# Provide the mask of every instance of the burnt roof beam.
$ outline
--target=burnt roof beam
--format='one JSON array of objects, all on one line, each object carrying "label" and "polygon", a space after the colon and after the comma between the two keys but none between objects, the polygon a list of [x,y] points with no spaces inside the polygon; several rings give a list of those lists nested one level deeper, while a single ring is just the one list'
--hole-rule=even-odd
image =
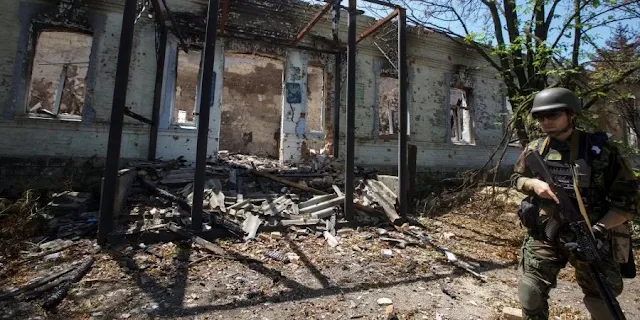
[{"label": "burnt roof beam", "polygon": [[151,0],[154,9],[155,17],[156,22],[160,24],[161,26],[166,27],[166,18],[165,13],[161,5],[160,6],[159,0]]},{"label": "burnt roof beam", "polygon": [[180,42],[180,46],[183,50],[183,51],[188,53],[188,49],[184,39],[186,39],[185,38],[182,33],[178,24],[177,24],[173,15],[167,4],[166,0],[162,0],[162,3],[166,11],[167,16],[168,16],[174,30]]},{"label": "burnt roof beam", "polygon": [[230,10],[230,0],[222,0],[222,11],[220,23],[220,30],[223,31],[225,30],[226,24],[227,23]]},{"label": "burnt roof beam", "polygon": [[399,9],[395,9],[393,12],[386,17],[380,20],[370,27],[364,31],[356,41],[356,44],[360,42],[375,32],[398,15],[399,13]]},{"label": "burnt roof beam", "polygon": [[292,43],[292,46],[295,46],[300,43],[304,37],[319,21],[333,6],[333,2],[328,2],[323,8],[321,11],[319,11],[304,29],[300,31]]}]

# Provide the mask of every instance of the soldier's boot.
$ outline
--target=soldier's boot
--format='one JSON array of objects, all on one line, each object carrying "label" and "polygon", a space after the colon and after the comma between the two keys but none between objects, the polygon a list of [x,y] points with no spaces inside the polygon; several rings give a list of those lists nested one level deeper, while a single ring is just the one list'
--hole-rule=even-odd
[{"label": "soldier's boot", "polygon": [[546,291],[548,290],[546,285],[540,281],[536,279],[533,275],[525,273],[523,274],[518,283],[518,294],[523,316],[523,320],[547,320],[549,316],[548,304]]},{"label": "soldier's boot", "polygon": [[588,295],[584,295],[583,301],[586,307],[591,315],[591,320],[608,320],[612,318],[611,314],[607,306],[602,299],[598,295],[598,297]]}]

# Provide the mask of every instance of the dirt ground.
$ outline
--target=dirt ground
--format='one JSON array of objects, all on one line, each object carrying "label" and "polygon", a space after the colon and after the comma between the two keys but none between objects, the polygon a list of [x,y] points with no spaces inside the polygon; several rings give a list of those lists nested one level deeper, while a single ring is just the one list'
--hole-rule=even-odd
[{"label": "dirt ground", "polygon": [[[423,246],[390,227],[373,227],[343,228],[338,231],[339,247],[330,247],[325,238],[305,229],[291,229],[278,232],[263,232],[254,240],[247,243],[228,239],[215,241],[227,251],[227,257],[214,256],[207,250],[183,241],[148,244],[138,242],[101,249],[93,239],[84,239],[77,245],[64,251],[59,259],[52,261],[39,261],[18,266],[6,261],[0,287],[17,286],[90,255],[96,259],[93,267],[71,291],[54,313],[46,313],[38,307],[38,300],[28,301],[6,300],[0,303],[0,317],[4,319],[335,319],[389,319],[394,315],[399,319],[500,319],[503,306],[517,307],[518,254],[524,231],[517,223],[513,204],[493,203],[481,196],[475,196],[461,204],[420,220],[429,236],[439,244],[445,246],[489,279],[483,282],[447,262],[443,254],[429,246]],[[551,293],[552,319],[588,319],[579,287],[573,280],[572,271],[569,267],[561,273],[558,288]],[[628,319],[640,319],[640,287],[638,279],[626,279],[624,292],[618,299]],[[280,261],[265,254],[272,251],[288,256],[288,260]],[[405,247],[381,238],[394,238],[408,241]]]}]

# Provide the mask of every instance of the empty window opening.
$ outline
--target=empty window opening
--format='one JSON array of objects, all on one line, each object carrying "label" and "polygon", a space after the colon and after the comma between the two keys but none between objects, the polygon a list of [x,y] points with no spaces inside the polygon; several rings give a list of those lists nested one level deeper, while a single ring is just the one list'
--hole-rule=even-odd
[{"label": "empty window opening", "polygon": [[450,115],[451,137],[451,141],[457,143],[465,143],[472,144],[473,142],[471,131],[472,127],[472,122],[468,97],[468,92],[461,89],[451,88],[450,101]]},{"label": "empty window opening", "polygon": [[324,130],[324,71],[322,67],[308,66],[307,71],[307,108],[305,120],[306,120],[306,132],[323,132]]},{"label": "empty window opening", "polygon": [[82,114],[85,97],[86,85],[86,80],[92,43],[92,36],[75,32],[43,31],[38,34],[33,62],[26,113],[41,115],[49,117],[79,119]]},{"label": "empty window opening", "polygon": [[382,136],[396,135],[399,131],[399,114],[398,87],[398,82],[397,78],[380,76],[378,92],[379,94],[379,135]]},{"label": "empty window opening", "polygon": [[192,49],[187,53],[181,50],[178,52],[175,95],[174,107],[172,113],[172,124],[195,126],[196,120],[195,112],[197,103],[199,74],[201,61],[202,51]]},{"label": "empty window opening", "polygon": [[248,54],[226,53],[225,58],[220,136],[220,149],[235,153],[254,154],[278,159],[279,155],[279,145],[283,98],[282,94],[283,90],[282,80],[284,67],[282,62],[271,58]]}]

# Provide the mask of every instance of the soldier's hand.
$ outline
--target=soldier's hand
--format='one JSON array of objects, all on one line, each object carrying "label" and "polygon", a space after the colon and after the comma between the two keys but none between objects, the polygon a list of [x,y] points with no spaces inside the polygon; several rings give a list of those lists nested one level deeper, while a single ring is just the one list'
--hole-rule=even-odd
[{"label": "soldier's hand", "polygon": [[531,179],[529,183],[531,187],[531,188],[540,198],[554,200],[559,205],[559,201],[557,197],[548,184],[544,181],[537,179]]}]

